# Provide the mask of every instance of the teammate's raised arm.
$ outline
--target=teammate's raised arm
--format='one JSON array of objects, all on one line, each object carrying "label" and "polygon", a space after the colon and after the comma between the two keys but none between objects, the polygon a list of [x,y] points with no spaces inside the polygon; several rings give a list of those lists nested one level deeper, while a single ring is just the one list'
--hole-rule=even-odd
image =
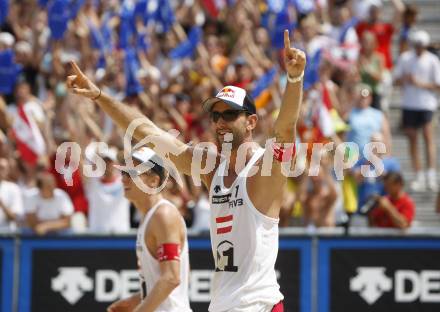
[{"label": "teammate's raised arm", "polygon": [[289,37],[289,31],[285,29],[284,36],[285,65],[286,69],[288,82],[284,93],[280,110],[278,117],[274,125],[274,135],[279,143],[287,143],[295,141],[296,129],[296,125],[302,100],[302,92],[304,71],[306,63],[306,57],[304,52],[298,49],[292,48]]},{"label": "teammate's raised arm", "polygon": [[134,138],[140,141],[147,139],[146,145],[151,148],[154,148],[157,153],[163,155],[167,153],[179,172],[189,175],[191,174],[191,165],[193,149],[175,137],[159,128],[148,118],[136,109],[120,102],[112,98],[104,92],[97,86],[85,75],[73,60],[71,66],[73,71],[73,75],[68,76],[66,83],[69,90],[74,93],[83,96],[92,100],[100,106],[111,118],[119,127],[125,130],[131,126],[135,125],[133,134]]}]

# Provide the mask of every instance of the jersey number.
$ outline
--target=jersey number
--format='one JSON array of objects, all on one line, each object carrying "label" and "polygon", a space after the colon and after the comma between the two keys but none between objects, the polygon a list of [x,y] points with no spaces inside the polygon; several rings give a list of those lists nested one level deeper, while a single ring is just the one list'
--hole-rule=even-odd
[{"label": "jersey number", "polygon": [[218,245],[217,250],[217,264],[216,271],[237,272],[239,267],[234,265],[234,248],[231,242],[225,240]]}]

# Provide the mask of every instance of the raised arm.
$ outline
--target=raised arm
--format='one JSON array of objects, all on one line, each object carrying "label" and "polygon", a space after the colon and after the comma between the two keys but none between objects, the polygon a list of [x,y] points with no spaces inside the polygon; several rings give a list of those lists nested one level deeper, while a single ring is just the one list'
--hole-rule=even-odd
[{"label": "raised arm", "polygon": [[[157,126],[148,118],[134,108],[124,104],[112,98],[96,86],[80,69],[75,62],[71,62],[74,74],[67,77],[67,85],[71,92],[81,95],[94,101],[104,110],[119,127],[125,130],[134,130],[133,135],[136,140],[141,141],[145,140],[145,145],[155,150],[156,153],[163,156],[168,154],[171,160],[174,164],[179,172],[189,175],[191,174],[191,165],[193,149],[170,134],[164,131]],[[206,175],[202,175],[202,181],[206,182],[204,179]]]},{"label": "raised arm", "polygon": [[[296,126],[300,110],[302,99],[302,83],[306,61],[304,52],[290,47],[289,33],[287,29],[284,34],[285,52],[285,64],[288,77],[288,82],[283,97],[279,114],[274,126],[272,138],[275,138],[277,143],[295,143],[296,133]],[[279,199],[282,195],[282,190],[287,179],[279,160],[274,159],[269,176],[265,173],[261,172],[248,179],[248,191],[252,201],[258,210],[269,217],[278,218],[280,209],[278,205],[273,205],[274,201]],[[277,149],[292,156],[292,149],[286,146]],[[263,188],[266,192],[260,192]],[[289,158],[282,157],[287,161]],[[291,164],[295,164],[292,159]],[[267,194],[272,194],[272,196],[267,196]]]},{"label": "raised arm", "polygon": [[305,54],[303,51],[290,47],[289,31],[285,30],[284,36],[285,52],[285,64],[287,73],[288,81],[283,97],[279,114],[274,126],[274,135],[279,143],[284,143],[295,142],[296,132],[296,126],[302,100],[303,77],[306,60]]}]

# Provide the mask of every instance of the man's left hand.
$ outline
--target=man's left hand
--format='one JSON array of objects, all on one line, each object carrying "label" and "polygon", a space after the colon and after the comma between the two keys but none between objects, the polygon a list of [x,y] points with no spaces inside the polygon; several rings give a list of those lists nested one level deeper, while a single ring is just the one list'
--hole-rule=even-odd
[{"label": "man's left hand", "polygon": [[284,38],[285,62],[286,70],[288,74],[291,78],[296,78],[300,76],[303,72],[305,68],[306,62],[306,56],[304,52],[298,49],[291,47],[289,35],[289,31],[286,29],[284,33]]}]

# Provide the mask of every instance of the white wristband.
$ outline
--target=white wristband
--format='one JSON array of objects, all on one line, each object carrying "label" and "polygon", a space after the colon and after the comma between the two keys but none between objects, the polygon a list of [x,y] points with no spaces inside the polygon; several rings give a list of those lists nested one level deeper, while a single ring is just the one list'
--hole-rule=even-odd
[{"label": "white wristband", "polygon": [[299,76],[292,78],[288,73],[287,76],[287,80],[291,83],[296,83],[302,80],[304,76],[304,71],[302,71],[302,72]]}]

